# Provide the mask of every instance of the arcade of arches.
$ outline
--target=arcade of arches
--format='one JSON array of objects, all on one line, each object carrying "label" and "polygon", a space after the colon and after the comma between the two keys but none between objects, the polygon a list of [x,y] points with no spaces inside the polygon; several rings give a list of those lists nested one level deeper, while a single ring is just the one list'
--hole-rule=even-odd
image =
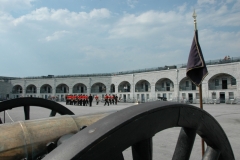
[{"label": "arcade of arches", "polygon": [[[125,80],[118,83],[114,83],[106,84],[104,82],[100,82],[95,83],[90,86],[85,83],[78,82],[73,85],[69,85],[68,83],[61,83],[57,85],[50,84],[46,83],[42,85],[38,85],[34,83],[30,83],[24,87],[20,84],[17,84],[12,87],[12,92],[13,98],[21,97],[24,96],[29,97],[29,96],[46,98],[50,96],[54,97],[58,97],[64,100],[65,95],[70,94],[90,94],[98,95],[101,97],[106,94],[116,94],[126,100],[132,99],[136,99],[142,101],[156,100],[160,97],[164,97],[170,100],[187,100],[190,102],[197,102],[199,99],[198,87],[196,87],[186,76],[177,82],[172,79],[168,78],[161,78],[155,81],[150,83],[147,79],[143,79],[136,81],[133,85],[134,80],[130,82]],[[207,84],[205,88],[209,88],[203,98],[207,101],[211,100],[216,102],[223,103],[230,99],[235,99],[237,95],[237,82],[236,78],[228,74],[224,73],[214,75],[207,80]]]}]

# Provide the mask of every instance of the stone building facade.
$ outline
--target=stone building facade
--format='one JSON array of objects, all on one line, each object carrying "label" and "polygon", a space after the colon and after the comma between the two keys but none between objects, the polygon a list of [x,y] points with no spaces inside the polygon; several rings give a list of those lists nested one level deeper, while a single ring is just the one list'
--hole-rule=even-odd
[{"label": "stone building facade", "polygon": [[[198,89],[186,76],[186,69],[183,65],[182,67],[168,67],[151,70],[147,70],[112,73],[107,74],[81,75],[57,76],[33,77],[14,79],[9,81],[12,87],[10,92],[5,94],[9,94],[10,98],[25,97],[35,97],[48,98],[53,97],[64,101],[65,95],[70,94],[90,94],[102,97],[106,94],[114,94],[119,96],[122,100],[131,102],[136,101],[140,101],[144,102],[149,101],[156,100],[160,97],[165,97],[169,100],[176,101],[186,101],[194,103],[199,103],[199,93]],[[206,62],[209,73],[202,83],[202,89],[203,101],[206,103],[228,103],[237,102],[240,98],[240,59],[223,63],[218,61],[213,63]]]}]

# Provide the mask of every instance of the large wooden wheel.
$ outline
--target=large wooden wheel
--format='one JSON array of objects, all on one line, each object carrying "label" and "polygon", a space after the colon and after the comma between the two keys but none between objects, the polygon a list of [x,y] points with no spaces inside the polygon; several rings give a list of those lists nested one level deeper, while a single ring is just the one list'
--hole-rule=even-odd
[{"label": "large wooden wheel", "polygon": [[202,137],[207,144],[207,149],[203,158],[203,160],[235,160],[231,146],[225,133],[216,120],[208,113],[196,107],[184,104],[173,103],[160,101],[157,101],[127,108],[112,114],[100,120],[74,135],[67,141],[54,150],[43,159],[48,160],[71,159],[92,160],[123,160],[124,158],[122,152],[127,148],[131,146],[134,160],[152,160],[152,137],[157,133],[165,129],[173,127],[182,127],[172,160],[182,160],[189,159],[196,133],[197,134]]},{"label": "large wooden wheel", "polygon": [[60,104],[53,101],[48,100],[40,98],[27,97],[25,98],[18,98],[1,102],[0,103],[0,112],[14,108],[19,107],[23,107],[24,110],[25,120],[29,120],[30,118],[30,106],[34,106],[46,108],[50,110],[50,117],[52,117],[56,115],[58,113],[61,115],[74,115],[74,113],[67,108]]}]

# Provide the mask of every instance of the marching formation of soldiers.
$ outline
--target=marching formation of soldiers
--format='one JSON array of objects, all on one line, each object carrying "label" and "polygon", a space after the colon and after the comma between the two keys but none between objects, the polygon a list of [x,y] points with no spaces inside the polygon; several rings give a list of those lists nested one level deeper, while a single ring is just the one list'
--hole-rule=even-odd
[{"label": "marching formation of soldiers", "polygon": [[[66,95],[65,97],[66,101],[66,105],[73,105],[88,106],[89,103],[89,106],[92,106],[93,96],[90,94],[89,96],[84,94],[76,95],[77,94],[73,95]],[[107,95],[107,93],[104,97],[105,105],[104,103],[104,107],[107,103],[109,107],[109,104],[117,105],[118,100],[118,96],[116,95],[109,95],[111,94]],[[96,105],[98,105],[100,100],[99,101],[99,97],[97,95],[93,98],[96,100]]]},{"label": "marching formation of soldiers", "polygon": [[81,94],[79,95],[66,95],[65,100],[66,98],[66,105],[74,105],[87,106],[89,104],[91,106],[93,98],[90,93],[89,97],[88,95]]},{"label": "marching formation of soldiers", "polygon": [[113,104],[117,105],[118,100],[118,96],[116,95],[112,95],[111,97],[110,93],[108,96],[107,93],[104,97],[105,102],[104,107],[107,103],[109,107],[109,104],[112,104],[115,105]]}]

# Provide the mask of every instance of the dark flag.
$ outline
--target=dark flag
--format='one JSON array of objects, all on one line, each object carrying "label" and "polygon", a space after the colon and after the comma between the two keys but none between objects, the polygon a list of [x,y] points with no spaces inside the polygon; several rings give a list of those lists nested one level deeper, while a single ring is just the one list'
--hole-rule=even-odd
[{"label": "dark flag", "polygon": [[187,69],[186,74],[195,85],[199,87],[199,86],[202,82],[205,77],[207,76],[208,72],[202,53],[200,46],[198,42],[198,33],[196,29],[192,44],[190,51],[187,65]]}]

